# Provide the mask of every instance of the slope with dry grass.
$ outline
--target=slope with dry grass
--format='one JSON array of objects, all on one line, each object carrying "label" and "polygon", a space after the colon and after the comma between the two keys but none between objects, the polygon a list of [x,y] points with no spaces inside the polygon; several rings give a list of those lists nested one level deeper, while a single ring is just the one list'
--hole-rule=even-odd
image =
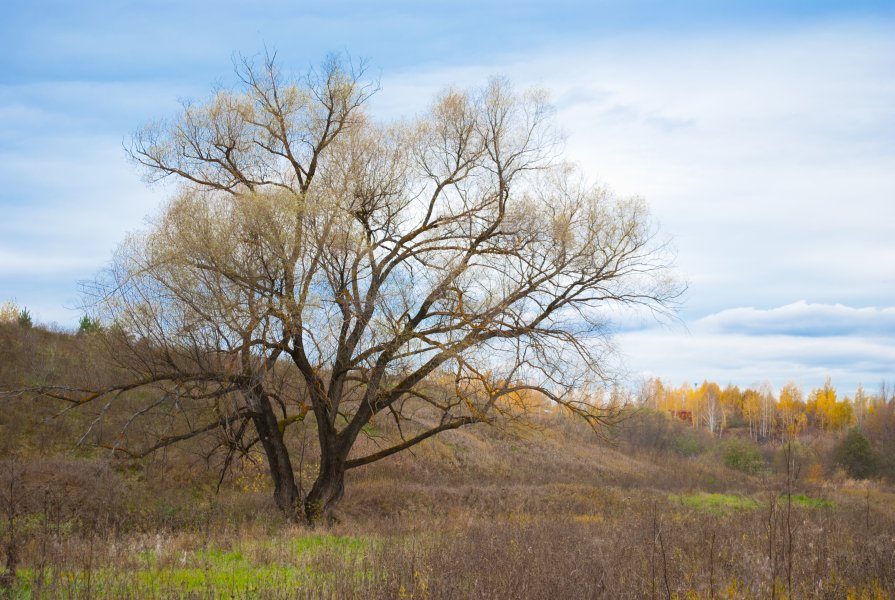
[{"label": "slope with dry grass", "polygon": [[[200,442],[141,460],[112,459],[107,451],[72,446],[94,418],[74,412],[50,418],[60,409],[19,396],[5,399],[0,419],[4,441],[0,463],[0,536],[4,563],[14,562],[15,575],[8,574],[5,594],[10,597],[353,598],[607,598],[892,597],[895,585],[895,491],[886,485],[809,477],[808,468],[788,476],[774,467],[774,449],[767,449],[766,469],[751,475],[724,467],[722,443],[700,441],[701,452],[657,450],[624,433],[603,441],[582,424],[563,415],[544,412],[501,429],[478,426],[439,435],[413,450],[350,472],[337,524],[328,530],[311,530],[286,524],[271,501],[263,464],[250,454],[237,462],[218,488],[220,462]],[[2,384],[7,390],[27,381],[103,375],[90,359],[90,339],[33,330],[30,340],[4,330]],[[301,452],[302,439],[313,434],[312,424],[301,425],[292,439],[305,486],[317,466],[312,451]],[[396,434],[387,418],[373,423],[360,451],[372,450]]]}]

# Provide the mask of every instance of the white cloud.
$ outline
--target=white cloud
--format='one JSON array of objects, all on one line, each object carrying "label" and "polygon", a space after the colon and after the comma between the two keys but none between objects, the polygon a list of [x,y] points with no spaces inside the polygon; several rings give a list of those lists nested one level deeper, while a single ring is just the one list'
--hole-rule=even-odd
[{"label": "white cloud", "polygon": [[783,335],[807,337],[825,337],[855,335],[895,339],[895,307],[878,308],[874,307],[856,308],[843,305],[812,304],[803,301],[784,306],[765,310],[752,308],[733,308],[699,319],[694,325],[694,329],[716,333],[738,333],[746,335]]},{"label": "white cloud", "polygon": [[695,321],[686,333],[676,330],[652,329],[619,334],[619,345],[635,378],[640,374],[656,375],[674,384],[709,380],[746,386],[768,381],[778,388],[791,379],[808,389],[818,386],[828,377],[850,393],[860,381],[870,389],[882,380],[895,377],[895,308],[856,308],[840,305],[826,305],[798,302],[786,306],[765,310],[750,308],[728,309]]},{"label": "white cloud", "polygon": [[93,256],[81,256],[69,254],[49,254],[29,252],[24,252],[20,250],[0,247],[0,277],[19,275],[37,276],[49,274],[57,274],[67,275],[74,271],[94,270],[99,257]]},{"label": "white cloud", "polygon": [[895,55],[895,37],[888,28],[866,21],[815,24],[798,29],[741,33],[727,31],[678,37],[655,36],[607,38],[589,45],[557,45],[534,56],[515,57],[507,63],[387,75],[377,107],[407,114],[422,109],[434,91],[451,82],[463,85],[482,83],[490,72],[504,72],[519,85],[542,84],[554,93],[559,121],[568,133],[567,154],[620,192],[644,195],[680,250],[678,264],[691,283],[686,315],[693,317],[743,304],[778,306],[803,298],[826,303],[889,304],[895,287],[895,239],[891,232],[895,190],[895,86],[889,57]]}]

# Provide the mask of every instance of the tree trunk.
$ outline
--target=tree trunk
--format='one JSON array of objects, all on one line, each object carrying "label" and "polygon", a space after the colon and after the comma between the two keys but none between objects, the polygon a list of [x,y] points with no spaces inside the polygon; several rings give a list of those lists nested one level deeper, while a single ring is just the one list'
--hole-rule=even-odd
[{"label": "tree trunk", "polygon": [[343,496],[344,488],[345,461],[340,452],[335,456],[329,456],[321,457],[320,471],[314,484],[304,501],[305,516],[310,526],[331,525],[334,520],[334,509]]},{"label": "tree trunk", "polygon": [[10,522],[10,528],[8,542],[6,546],[6,561],[5,570],[0,572],[0,590],[12,588],[16,583],[17,579],[18,557],[18,544],[12,529],[13,524]]},{"label": "tree trunk", "polygon": [[275,485],[274,496],[276,504],[284,513],[289,520],[295,521],[299,520],[299,512],[300,498],[289,454],[284,442],[283,436],[269,403],[265,400],[261,402],[260,410],[252,418],[265,452],[271,477]]}]

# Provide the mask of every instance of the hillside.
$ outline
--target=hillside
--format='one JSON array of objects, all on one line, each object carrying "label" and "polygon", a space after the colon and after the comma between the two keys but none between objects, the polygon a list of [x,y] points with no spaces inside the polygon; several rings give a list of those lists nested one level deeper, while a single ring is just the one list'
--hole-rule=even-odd
[{"label": "hillside", "polygon": [[[196,439],[137,461],[87,443],[114,433],[106,424],[122,418],[114,404],[67,411],[53,400],[6,394],[0,412],[0,529],[5,565],[13,564],[17,575],[5,577],[10,597],[470,598],[781,597],[891,597],[895,588],[895,490],[883,482],[858,482],[823,464],[822,439],[787,456],[781,446],[760,447],[760,467],[749,473],[726,467],[730,441],[708,438],[660,414],[642,413],[601,437],[571,416],[541,409],[499,428],[482,425],[441,433],[412,450],[349,472],[336,525],[317,531],[286,523],[272,502],[263,456],[252,448],[221,478],[222,457],[208,440]],[[89,385],[113,376],[95,337],[0,326],[0,390],[37,385]],[[305,421],[289,432],[303,486],[309,485],[317,465],[309,443],[313,424]],[[397,434],[389,419],[379,419],[368,429],[359,452],[372,450]],[[655,442],[665,434],[678,445],[665,448]]]}]

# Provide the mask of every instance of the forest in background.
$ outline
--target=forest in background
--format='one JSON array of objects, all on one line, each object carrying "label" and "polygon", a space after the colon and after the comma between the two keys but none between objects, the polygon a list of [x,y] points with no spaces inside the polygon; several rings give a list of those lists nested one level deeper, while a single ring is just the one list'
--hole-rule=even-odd
[{"label": "forest in background", "polygon": [[[836,439],[828,465],[836,464],[853,477],[864,478],[879,476],[895,477],[895,393],[884,380],[876,393],[868,393],[860,383],[852,396],[840,395],[828,377],[823,386],[812,389],[807,395],[795,383],[786,383],[776,395],[768,383],[756,389],[728,385],[722,389],[716,382],[704,381],[700,386],[685,384],[677,388],[668,387],[657,377],[646,382],[636,394],[636,406],[669,415],[673,418],[713,437],[737,437],[766,445],[781,444],[793,441],[828,448]],[[822,466],[816,462],[812,467],[816,474]]]},{"label": "forest in background", "polygon": [[718,435],[729,429],[747,428],[751,438],[758,441],[774,437],[797,436],[806,430],[839,431],[854,426],[871,431],[883,443],[888,442],[880,437],[890,417],[891,403],[895,393],[885,381],[881,381],[877,393],[868,393],[860,383],[852,396],[841,395],[828,377],[823,386],[814,388],[806,394],[797,384],[790,382],[784,385],[777,394],[768,382],[756,388],[743,389],[730,383],[722,389],[718,383],[706,381],[699,385],[684,384],[677,388],[670,387],[657,377],[647,381],[636,394],[638,405],[662,411],[668,411],[680,419]]}]

